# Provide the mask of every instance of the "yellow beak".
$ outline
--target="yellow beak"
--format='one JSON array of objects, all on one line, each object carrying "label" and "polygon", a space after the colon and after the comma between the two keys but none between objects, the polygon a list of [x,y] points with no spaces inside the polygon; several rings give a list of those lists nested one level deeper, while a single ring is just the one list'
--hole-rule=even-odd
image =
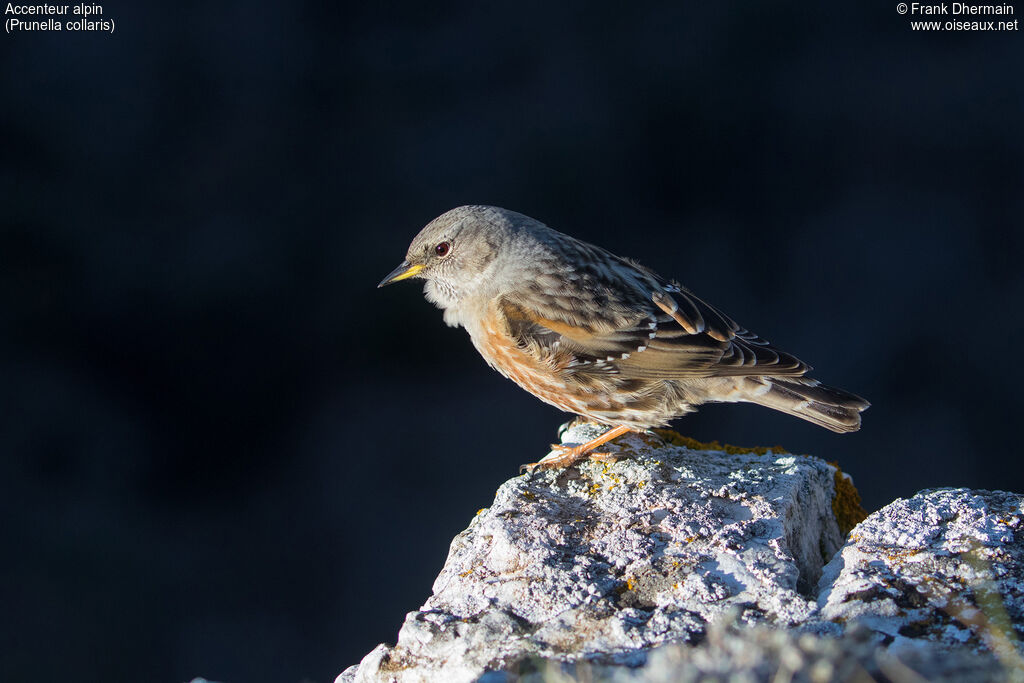
[{"label": "yellow beak", "polygon": [[378,284],[378,288],[406,279],[413,277],[420,273],[424,267],[423,265],[410,265],[407,261],[403,261],[400,265],[387,276]]}]

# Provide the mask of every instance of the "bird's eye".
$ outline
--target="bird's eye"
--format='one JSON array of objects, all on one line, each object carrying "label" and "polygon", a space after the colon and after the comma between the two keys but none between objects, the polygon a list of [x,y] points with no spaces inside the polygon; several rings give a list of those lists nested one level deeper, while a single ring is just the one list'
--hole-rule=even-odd
[{"label": "bird's eye", "polygon": [[451,246],[449,242],[445,241],[436,245],[434,249],[435,253],[438,257],[445,257],[450,251]]}]

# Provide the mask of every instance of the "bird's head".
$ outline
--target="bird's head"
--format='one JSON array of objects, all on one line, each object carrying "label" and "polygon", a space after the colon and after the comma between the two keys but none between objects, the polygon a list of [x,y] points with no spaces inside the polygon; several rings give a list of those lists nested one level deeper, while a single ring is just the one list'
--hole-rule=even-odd
[{"label": "bird's head", "polygon": [[404,261],[379,283],[379,287],[410,278],[426,279],[424,291],[428,300],[447,311],[457,306],[461,301],[482,291],[492,282],[492,276],[498,266],[496,259],[503,245],[507,243],[513,228],[511,218],[519,215],[495,207],[479,206],[463,206],[449,211],[427,224],[411,242]]}]

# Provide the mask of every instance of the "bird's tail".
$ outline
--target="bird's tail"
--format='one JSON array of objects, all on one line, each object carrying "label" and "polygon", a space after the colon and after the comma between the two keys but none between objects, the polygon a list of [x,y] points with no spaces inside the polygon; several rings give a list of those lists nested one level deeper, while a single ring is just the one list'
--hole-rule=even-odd
[{"label": "bird's tail", "polygon": [[849,392],[822,384],[810,378],[798,377],[760,377],[747,379],[760,385],[746,396],[745,400],[798,417],[836,432],[843,433],[857,431],[862,423],[860,413],[871,405],[868,401]]}]

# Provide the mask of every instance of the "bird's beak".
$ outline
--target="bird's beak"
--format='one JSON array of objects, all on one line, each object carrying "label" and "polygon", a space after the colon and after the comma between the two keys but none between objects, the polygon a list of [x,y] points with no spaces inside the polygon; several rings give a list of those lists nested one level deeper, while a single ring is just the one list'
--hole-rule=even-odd
[{"label": "bird's beak", "polygon": [[423,265],[410,265],[408,261],[404,261],[378,284],[378,288],[409,278],[413,277],[420,273],[424,267]]}]

